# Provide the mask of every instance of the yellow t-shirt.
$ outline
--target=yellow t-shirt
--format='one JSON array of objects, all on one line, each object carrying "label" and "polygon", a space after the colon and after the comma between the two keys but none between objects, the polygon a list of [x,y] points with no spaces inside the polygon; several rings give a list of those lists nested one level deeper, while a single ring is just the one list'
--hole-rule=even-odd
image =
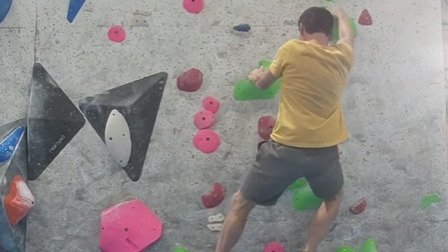
[{"label": "yellow t-shirt", "polygon": [[275,58],[269,68],[274,77],[282,77],[279,109],[275,126],[271,135],[272,140],[287,146],[306,148],[318,148],[334,146],[348,139],[348,135],[342,110],[341,99],[347,84],[349,72],[354,62],[354,56],[353,49],[347,44],[338,44],[334,46],[324,46],[300,40],[290,40],[279,49]]}]

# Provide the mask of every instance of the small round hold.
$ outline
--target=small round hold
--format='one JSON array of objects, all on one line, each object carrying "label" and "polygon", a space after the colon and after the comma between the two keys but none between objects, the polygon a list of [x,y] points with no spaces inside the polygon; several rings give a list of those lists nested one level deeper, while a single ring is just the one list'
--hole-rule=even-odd
[{"label": "small round hold", "polygon": [[124,41],[126,37],[126,33],[123,27],[119,26],[114,26],[110,28],[108,32],[108,38],[112,41],[118,43],[120,43]]}]

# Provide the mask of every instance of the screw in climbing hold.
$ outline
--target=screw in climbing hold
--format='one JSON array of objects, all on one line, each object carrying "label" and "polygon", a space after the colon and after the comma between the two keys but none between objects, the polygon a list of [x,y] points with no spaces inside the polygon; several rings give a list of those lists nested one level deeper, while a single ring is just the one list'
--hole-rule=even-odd
[{"label": "screw in climbing hold", "polygon": [[248,32],[252,29],[251,28],[249,24],[240,24],[235,26],[232,28],[236,31],[241,32]]}]

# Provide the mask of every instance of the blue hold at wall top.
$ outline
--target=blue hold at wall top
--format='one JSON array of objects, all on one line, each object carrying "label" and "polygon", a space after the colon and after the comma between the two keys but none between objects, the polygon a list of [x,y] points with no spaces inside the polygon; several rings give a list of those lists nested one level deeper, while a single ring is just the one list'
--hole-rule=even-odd
[{"label": "blue hold at wall top", "polygon": [[0,0],[0,23],[2,23],[8,14],[11,8],[13,0]]},{"label": "blue hold at wall top", "polygon": [[0,143],[0,162],[5,162],[9,160],[12,156],[25,130],[25,127],[19,127],[16,129],[1,142]]}]

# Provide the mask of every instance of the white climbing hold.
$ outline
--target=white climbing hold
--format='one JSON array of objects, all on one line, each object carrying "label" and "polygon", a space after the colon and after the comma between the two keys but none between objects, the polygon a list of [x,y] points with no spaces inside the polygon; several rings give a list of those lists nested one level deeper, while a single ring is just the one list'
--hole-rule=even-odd
[{"label": "white climbing hold", "polygon": [[223,214],[219,213],[220,214],[213,215],[208,217],[208,222],[211,223],[222,222],[224,221],[225,217]]},{"label": "white climbing hold", "polygon": [[222,224],[220,223],[216,224],[208,224],[207,227],[210,231],[217,232],[221,231],[222,227]]},{"label": "white climbing hold", "polygon": [[132,143],[130,135],[130,130],[127,122],[124,117],[118,110],[114,109],[111,112],[107,121],[105,129],[105,141],[106,147],[108,151],[112,157],[120,166],[125,167],[128,163],[131,155],[132,147]]}]

